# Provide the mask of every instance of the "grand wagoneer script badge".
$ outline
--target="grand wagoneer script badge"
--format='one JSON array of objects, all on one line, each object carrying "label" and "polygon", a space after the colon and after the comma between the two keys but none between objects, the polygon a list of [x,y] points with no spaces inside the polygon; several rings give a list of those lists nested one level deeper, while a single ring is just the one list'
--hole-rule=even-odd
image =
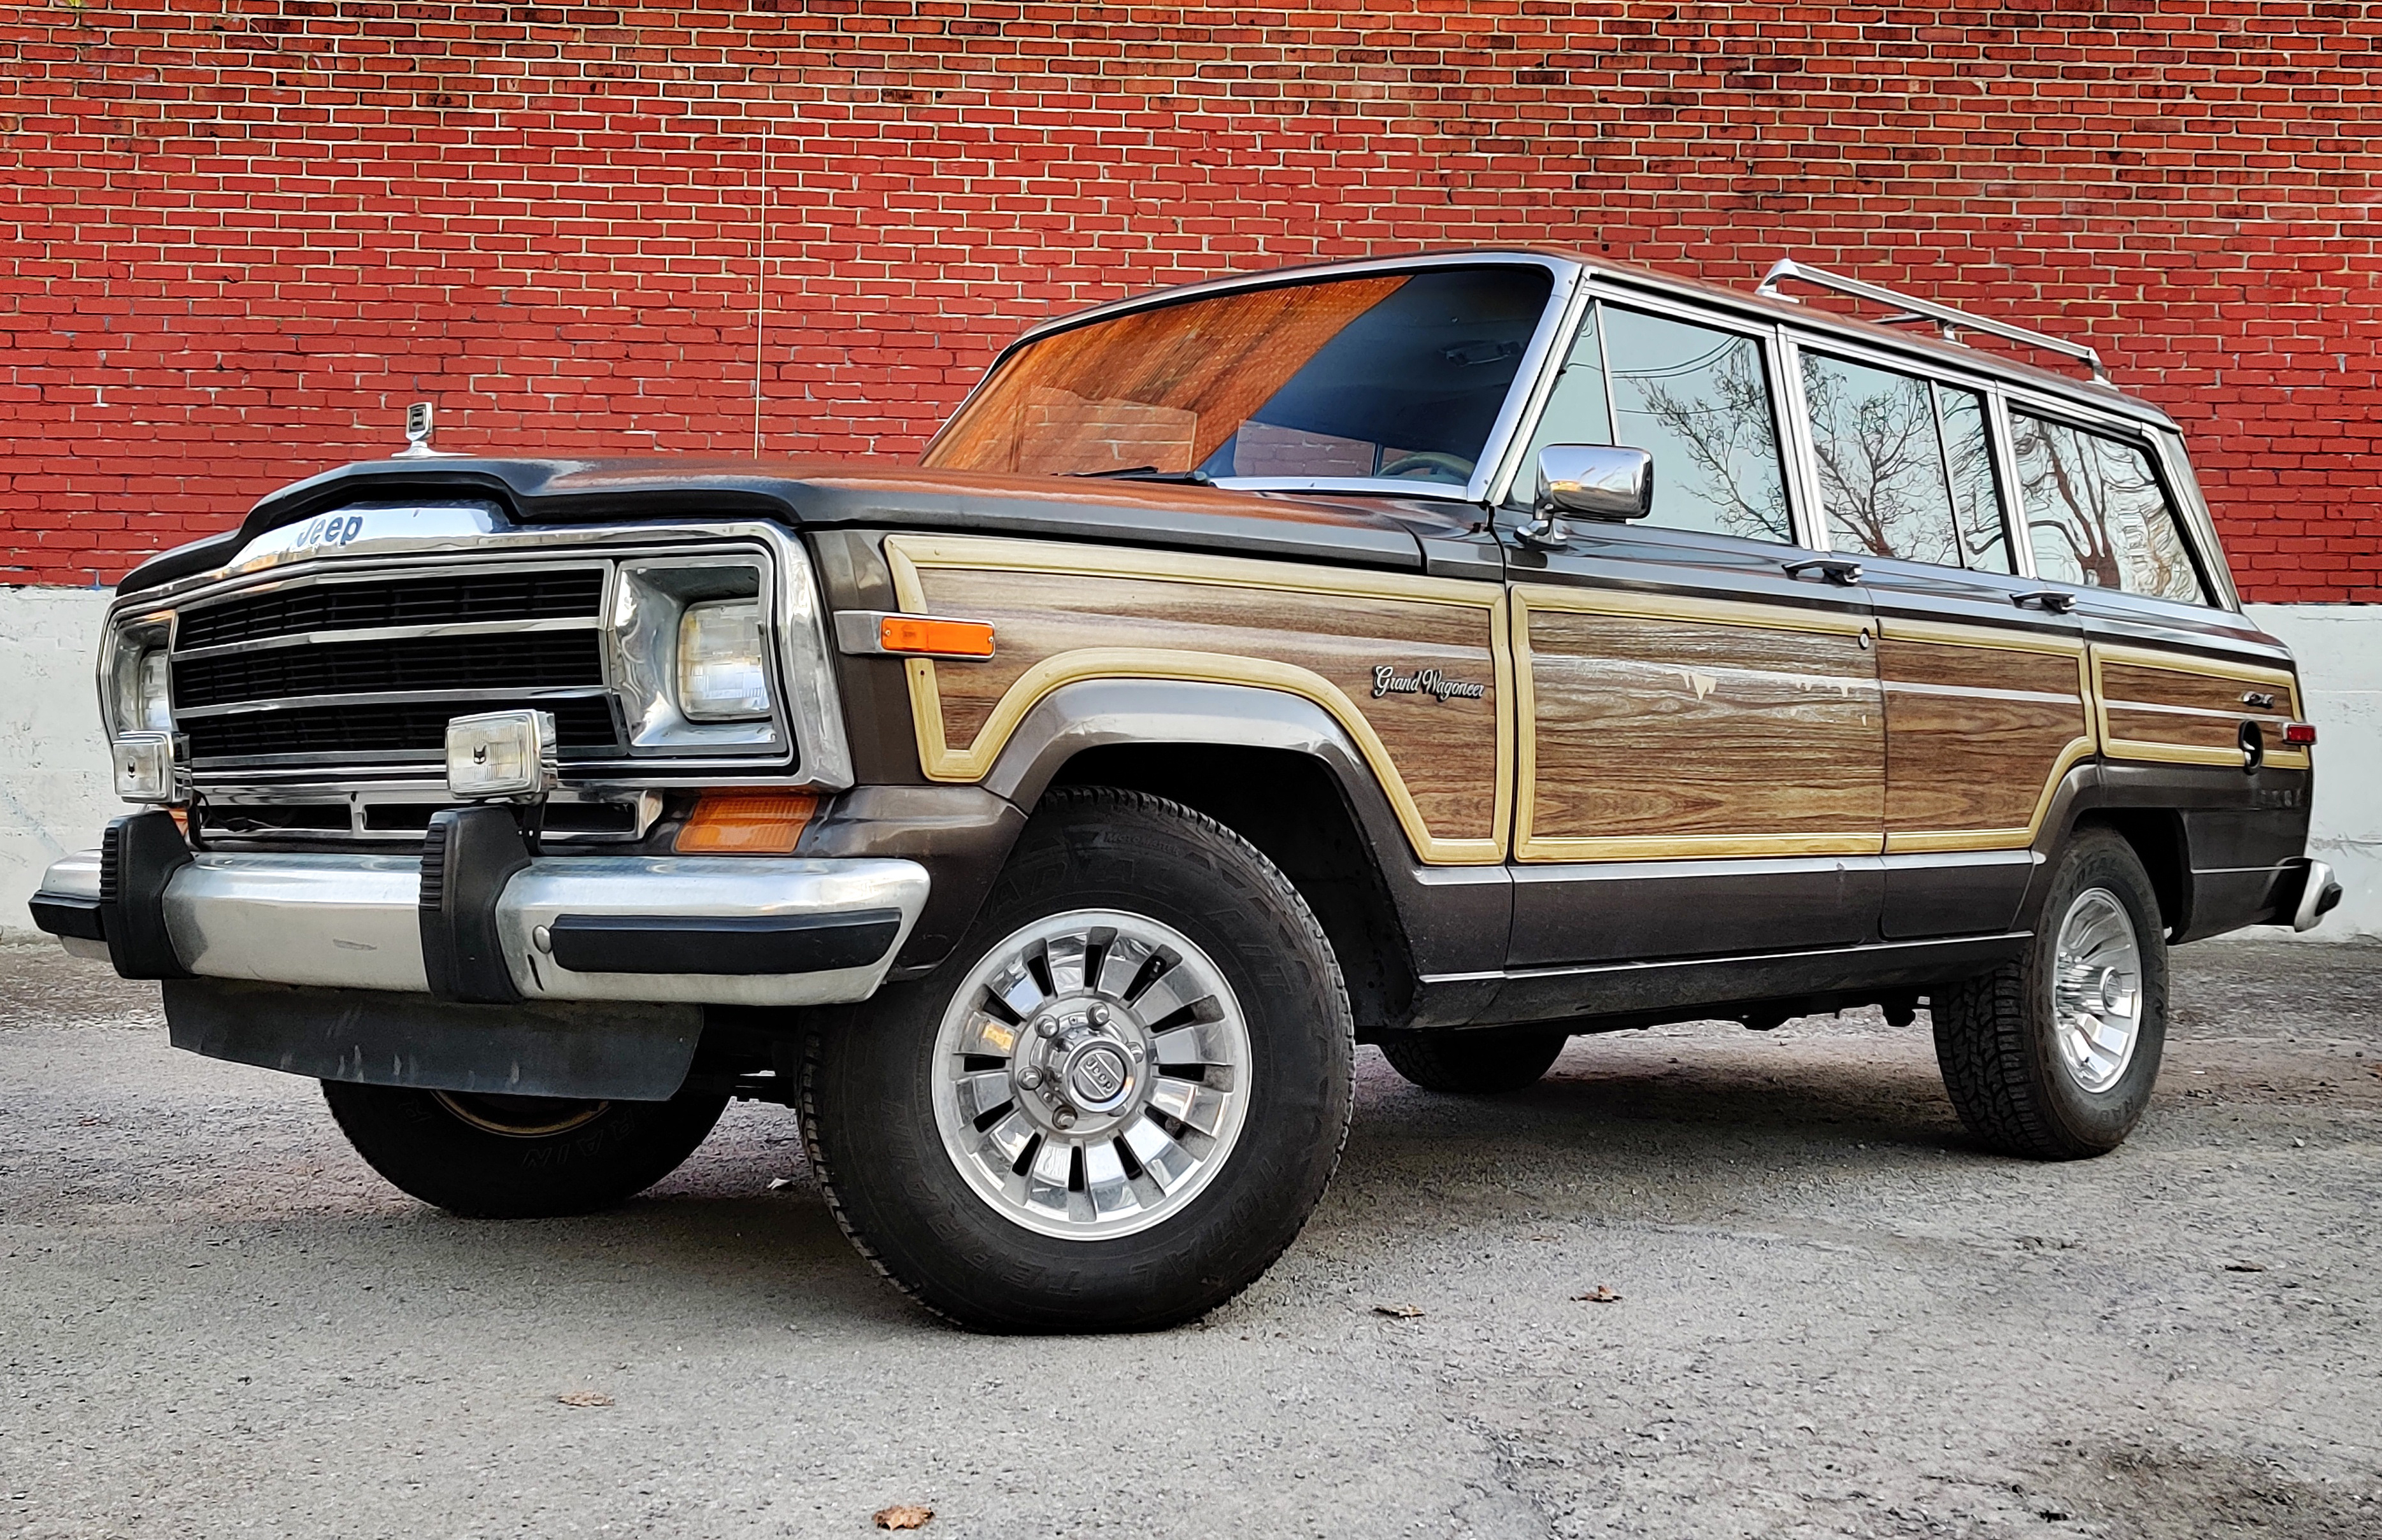
[{"label": "grand wagoneer script badge", "polygon": [[1441,700],[1453,698],[1480,699],[1485,697],[1486,684],[1448,678],[1437,668],[1425,669],[1410,673],[1399,673],[1392,664],[1374,665],[1372,696],[1377,699],[1394,694],[1416,694],[1431,696]]}]

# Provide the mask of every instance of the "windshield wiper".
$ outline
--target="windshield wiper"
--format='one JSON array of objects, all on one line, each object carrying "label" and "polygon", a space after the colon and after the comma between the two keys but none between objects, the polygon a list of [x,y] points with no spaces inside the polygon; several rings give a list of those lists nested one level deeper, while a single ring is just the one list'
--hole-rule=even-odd
[{"label": "windshield wiper", "polygon": [[1212,479],[1206,472],[1195,469],[1185,472],[1166,472],[1149,464],[1133,467],[1067,473],[1070,477],[1084,478],[1130,479],[1185,485],[1209,485]]}]

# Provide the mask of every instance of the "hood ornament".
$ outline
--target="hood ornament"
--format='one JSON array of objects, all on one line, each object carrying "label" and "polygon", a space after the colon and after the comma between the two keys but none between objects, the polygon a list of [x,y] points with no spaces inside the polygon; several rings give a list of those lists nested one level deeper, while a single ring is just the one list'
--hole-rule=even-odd
[{"label": "hood ornament", "polygon": [[400,459],[442,458],[464,457],[459,451],[444,451],[432,447],[431,440],[435,428],[435,404],[428,401],[411,403],[407,410],[405,431],[407,447],[391,457]]}]

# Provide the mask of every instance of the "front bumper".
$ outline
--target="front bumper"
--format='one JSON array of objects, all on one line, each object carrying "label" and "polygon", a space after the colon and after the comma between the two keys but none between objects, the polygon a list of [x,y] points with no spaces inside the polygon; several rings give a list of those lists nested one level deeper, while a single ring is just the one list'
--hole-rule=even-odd
[{"label": "front bumper", "polygon": [[[522,1001],[598,1001],[767,1006],[826,1004],[866,1000],[880,985],[927,899],[929,876],[917,862],[894,859],[637,856],[533,858],[503,882],[485,916],[501,948],[503,967]],[[138,872],[111,872],[95,850],[54,863],[31,904],[34,921],[76,952],[110,957],[128,977],[176,976],[420,994],[431,992],[422,866],[418,857],[341,854],[197,854],[145,882]],[[129,956],[140,933],[163,939],[141,961]]]}]

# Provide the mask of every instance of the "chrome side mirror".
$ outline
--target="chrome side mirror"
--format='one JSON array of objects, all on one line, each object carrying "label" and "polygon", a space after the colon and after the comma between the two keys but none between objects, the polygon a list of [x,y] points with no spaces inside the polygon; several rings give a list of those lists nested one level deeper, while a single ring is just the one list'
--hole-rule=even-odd
[{"label": "chrome side mirror", "polygon": [[1653,464],[1650,452],[1628,447],[1556,444],[1544,447],[1539,456],[1537,494],[1533,505],[1533,518],[1515,532],[1524,543],[1540,548],[1560,548],[1569,536],[1559,514],[1569,513],[1610,523],[1647,517],[1652,507]]}]

